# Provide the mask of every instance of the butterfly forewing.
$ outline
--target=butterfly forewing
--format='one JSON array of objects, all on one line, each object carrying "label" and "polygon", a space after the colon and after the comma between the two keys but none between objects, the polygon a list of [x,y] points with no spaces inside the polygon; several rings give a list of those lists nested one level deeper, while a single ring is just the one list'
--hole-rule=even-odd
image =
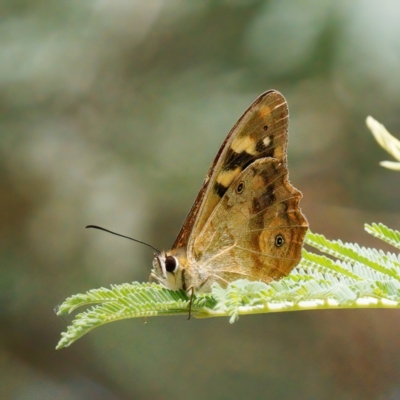
[{"label": "butterfly forewing", "polygon": [[205,179],[202,187],[186,219],[172,249],[182,248],[190,252],[194,240],[202,230],[209,217],[235,178],[249,165],[259,158],[272,157],[286,165],[287,132],[288,128],[288,111],[287,104],[283,96],[278,91],[270,90],[258,97],[242,116],[232,129],[223,143]]}]

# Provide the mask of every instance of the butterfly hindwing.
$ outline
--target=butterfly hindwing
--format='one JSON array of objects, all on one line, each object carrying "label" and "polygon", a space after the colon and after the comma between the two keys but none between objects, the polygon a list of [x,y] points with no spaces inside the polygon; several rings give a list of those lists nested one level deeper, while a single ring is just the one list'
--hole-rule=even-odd
[{"label": "butterfly hindwing", "polygon": [[240,278],[269,281],[287,275],[300,260],[303,240],[308,225],[298,206],[302,194],[289,183],[287,169],[284,164],[273,158],[264,158],[256,161],[239,174],[232,183],[204,226],[202,232],[194,239],[193,252],[195,271],[191,271],[194,286],[201,286],[201,281],[211,276],[204,288],[205,289],[215,281],[221,284]]}]

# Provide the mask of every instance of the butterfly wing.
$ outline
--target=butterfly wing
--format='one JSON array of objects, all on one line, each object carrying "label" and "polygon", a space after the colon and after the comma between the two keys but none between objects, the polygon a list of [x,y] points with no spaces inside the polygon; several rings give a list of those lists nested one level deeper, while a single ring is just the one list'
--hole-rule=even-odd
[{"label": "butterfly wing", "polygon": [[300,192],[292,186],[288,180],[288,172],[286,166],[278,160],[271,158],[264,158],[255,161],[238,175],[212,213],[199,234],[194,240],[193,253],[195,269],[189,269],[188,274],[190,280],[189,284],[200,290],[208,290],[214,281],[223,285],[233,280],[241,278],[268,281],[286,276],[300,260],[303,241],[308,225],[299,207],[299,202],[302,196]]},{"label": "butterfly wing", "polygon": [[270,90],[260,95],[246,111],[231,130],[218,152],[210,169],[207,174],[202,187],[176,239],[172,249],[187,249],[190,253],[193,241],[202,230],[209,217],[233,181],[245,168],[259,158],[273,157],[286,166],[286,156],[288,121],[288,109],[286,101],[280,93],[274,90]]}]

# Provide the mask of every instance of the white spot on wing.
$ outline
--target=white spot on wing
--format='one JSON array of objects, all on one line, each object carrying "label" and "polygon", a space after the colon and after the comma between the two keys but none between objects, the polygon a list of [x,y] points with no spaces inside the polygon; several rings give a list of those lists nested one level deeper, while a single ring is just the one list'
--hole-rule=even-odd
[{"label": "white spot on wing", "polygon": [[265,147],[268,147],[271,142],[271,140],[269,136],[268,136],[263,139],[263,143]]}]

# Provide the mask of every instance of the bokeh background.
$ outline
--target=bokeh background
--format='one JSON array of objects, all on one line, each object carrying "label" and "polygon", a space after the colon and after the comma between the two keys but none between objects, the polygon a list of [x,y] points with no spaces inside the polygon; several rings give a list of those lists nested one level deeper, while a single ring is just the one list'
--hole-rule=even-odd
[{"label": "bokeh background", "polygon": [[399,174],[379,167],[378,161],[391,158],[377,145],[365,125],[366,115],[372,115],[400,137],[400,3],[395,0],[322,0],[228,0],[224,1],[140,0],[49,1],[3,0],[0,5],[0,324],[0,398],[5,399],[301,399],[400,399],[400,310],[315,311],[242,317],[235,325],[229,325],[228,318],[186,321],[186,317],[153,318],[145,326],[142,320],[128,320],[100,327],[60,352],[53,349],[69,322],[55,316],[52,308],[70,295],[110,284],[148,280],[153,253],[147,248],[102,232],[83,229],[88,224],[96,224],[148,242],[161,249],[170,247],[221,143],[240,115],[259,94],[271,88],[281,91],[289,101],[290,115],[289,161],[291,182],[305,194],[301,204],[314,232],[368,246],[383,246],[363,232],[363,223],[383,222],[399,230]]}]

